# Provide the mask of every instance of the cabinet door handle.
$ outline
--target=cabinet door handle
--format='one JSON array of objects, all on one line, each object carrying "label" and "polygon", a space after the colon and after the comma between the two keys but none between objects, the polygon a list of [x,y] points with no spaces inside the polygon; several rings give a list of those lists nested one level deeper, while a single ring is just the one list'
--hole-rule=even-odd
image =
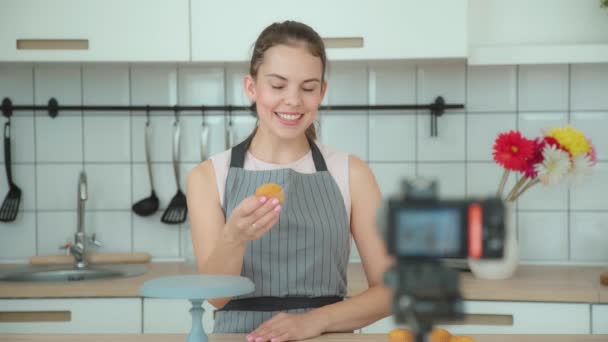
[{"label": "cabinet door handle", "polygon": [[17,39],[16,44],[17,50],[89,50],[89,39]]},{"label": "cabinet door handle", "polygon": [[459,321],[443,321],[437,322],[438,324],[451,325],[480,325],[503,326],[513,326],[513,315],[509,314],[465,314],[463,320]]},{"label": "cabinet door handle", "polygon": [[364,48],[364,37],[325,37],[327,38],[322,38],[324,42],[326,48]]},{"label": "cabinet door handle", "polygon": [[0,323],[17,322],[71,322],[71,311],[0,311]]}]

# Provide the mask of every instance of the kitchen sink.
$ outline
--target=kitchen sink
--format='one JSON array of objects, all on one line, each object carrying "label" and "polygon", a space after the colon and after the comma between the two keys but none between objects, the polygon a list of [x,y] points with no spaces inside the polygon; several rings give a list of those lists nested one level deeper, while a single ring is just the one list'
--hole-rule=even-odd
[{"label": "kitchen sink", "polygon": [[79,281],[99,279],[131,277],[143,274],[148,270],[145,265],[128,264],[130,265],[90,265],[84,268],[77,268],[71,265],[31,265],[18,267],[13,269],[0,270],[0,281],[27,282],[64,282]]}]

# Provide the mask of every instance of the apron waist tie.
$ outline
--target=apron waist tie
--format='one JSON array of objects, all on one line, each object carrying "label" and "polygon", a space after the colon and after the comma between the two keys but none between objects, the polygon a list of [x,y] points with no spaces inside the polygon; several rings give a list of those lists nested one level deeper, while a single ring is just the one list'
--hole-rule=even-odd
[{"label": "apron waist tie", "polygon": [[265,296],[253,297],[230,300],[226,305],[217,311],[282,311],[294,309],[299,309],[316,308],[342,301],[344,298],[340,296],[329,296],[315,297],[293,296],[281,297]]}]

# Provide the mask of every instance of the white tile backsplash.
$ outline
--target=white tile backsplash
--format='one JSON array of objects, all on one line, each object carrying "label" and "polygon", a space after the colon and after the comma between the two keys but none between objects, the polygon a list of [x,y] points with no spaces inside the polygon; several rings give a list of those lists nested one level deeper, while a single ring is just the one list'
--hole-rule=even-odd
[{"label": "white tile backsplash", "polygon": [[518,215],[518,237],[520,252],[520,259],[523,261],[566,261],[568,257],[568,218],[566,212],[519,212]]},{"label": "white tile backsplash", "polygon": [[87,175],[88,190],[88,198],[86,202],[86,206],[87,210],[129,210],[132,204],[131,195],[131,164],[85,164],[85,171]]},{"label": "white tile backsplash", "polygon": [[[60,105],[78,105],[82,104],[82,94],[81,67],[76,64],[63,64],[42,64],[36,65],[34,69],[35,95],[35,103],[41,105],[46,105],[51,98],[55,98]],[[47,113],[39,113],[48,116]],[[64,113],[60,111],[59,116]],[[74,114],[79,112],[70,112]]]},{"label": "white tile backsplash", "polygon": [[5,98],[10,98],[13,104],[16,105],[30,104],[34,100],[33,73],[33,66],[29,64],[16,64],[11,63],[0,65],[0,102]]},{"label": "white tile backsplash", "polygon": [[548,110],[563,111],[567,110],[568,106],[568,65],[523,65],[519,67],[519,84],[518,88],[519,106],[520,111],[540,110],[544,111]]},{"label": "white tile backsplash", "polygon": [[608,81],[608,62],[601,64],[580,64],[571,66],[571,110],[601,110],[605,111],[608,107]]},{"label": "white tile backsplash", "polygon": [[407,178],[414,178],[416,175],[416,168],[415,163],[375,163],[373,162],[369,164],[379,186],[383,198],[387,198],[400,193],[402,186],[402,182]]},{"label": "white tile backsplash", "polygon": [[418,177],[438,180],[439,193],[439,198],[462,198],[466,196],[465,175],[465,163],[418,163],[417,173]]},{"label": "white tile backsplash", "polygon": [[[348,63],[334,64],[329,68],[328,85],[326,96],[328,99],[328,105],[341,105],[348,104],[359,105],[368,103],[368,70],[366,64],[358,62],[352,63]],[[331,114],[336,114],[332,112]]]},{"label": "white tile backsplash", "polygon": [[351,114],[345,113],[338,114],[332,113],[328,115],[320,114],[321,118],[320,140],[324,144],[332,146],[337,149],[353,154],[364,160],[368,159],[367,117],[358,113]]},{"label": "white tile backsplash", "polygon": [[591,174],[582,184],[576,185],[572,185],[570,192],[570,207],[574,210],[608,210],[608,202],[606,194],[608,193],[608,162],[599,162],[593,169]]},{"label": "white tile backsplash", "polygon": [[[87,105],[129,105],[130,99],[130,85],[129,66],[118,64],[89,64],[82,67],[82,77],[83,103]],[[116,112],[110,112],[115,115],[119,114],[123,115],[126,113]],[[87,112],[89,115],[95,112]]]},{"label": "white tile backsplash", "polygon": [[[38,222],[38,229],[37,242],[38,248],[37,255],[52,255],[65,254],[65,250],[61,250],[59,246],[63,246],[67,243],[73,242],[74,238],[74,234],[77,230],[77,215],[76,211],[64,211],[62,212],[38,212],[37,220]],[[73,193],[73,198],[77,197]]]},{"label": "white tile backsplash", "polygon": [[418,126],[418,142],[417,146],[418,156],[418,160],[423,161],[461,161],[465,159],[465,115],[458,113],[447,111],[442,116],[437,118],[438,133],[436,137],[431,136],[430,130],[431,124],[431,115],[427,113],[418,114],[417,122]]},{"label": "white tile backsplash", "polygon": [[570,216],[570,223],[571,259],[575,261],[599,261],[604,262],[608,261],[608,234],[605,233],[608,229],[608,212],[573,212]]},{"label": "white tile backsplash", "polygon": [[[540,135],[542,130],[571,123],[592,139],[597,148],[599,162],[590,179],[570,189],[565,185],[548,188],[538,185],[523,196],[518,204],[520,256],[525,263],[607,262],[605,230],[608,204],[604,199],[608,182],[608,142],[603,131],[608,125],[608,103],[605,95],[608,84],[608,64],[500,66],[467,66],[462,62],[373,61],[330,63],[327,76],[329,88],[322,105],[363,104],[428,104],[441,95],[449,104],[464,103],[466,110],[448,111],[438,119],[438,137],[430,137],[430,116],[427,111],[409,112],[319,112],[320,142],[356,155],[369,162],[384,197],[395,195],[400,189],[402,179],[417,176],[439,179],[441,197],[487,196],[495,193],[502,171],[492,160],[491,149],[497,133],[517,128],[530,139]],[[59,246],[72,239],[76,228],[76,192],[79,171],[86,169],[89,183],[89,198],[86,203],[85,228],[89,233],[96,232],[103,245],[98,251],[118,252],[149,251],[157,261],[191,257],[189,224],[168,226],[160,222],[160,217],[177,190],[171,160],[174,111],[152,112],[150,119],[152,130],[151,149],[155,188],[160,201],[160,210],[152,217],[140,217],[131,212],[131,205],[151,194],[144,154],[145,112],[87,112],[63,111],[53,120],[44,112],[35,113],[22,111],[12,117],[13,175],[23,191],[21,210],[15,223],[0,223],[0,262],[25,260],[31,255],[60,254]],[[213,64],[111,64],[41,63],[37,64],[0,64],[0,98],[10,97],[14,104],[46,104],[50,97],[56,97],[60,104],[143,105],[250,105],[243,91],[243,79],[249,67],[243,63]],[[180,188],[185,191],[186,174],[200,162],[201,110],[181,112]],[[225,150],[225,113],[211,111],[206,119],[210,127],[210,152],[214,154]],[[237,143],[250,134],[257,120],[245,112],[234,112],[233,121]],[[0,172],[0,195],[7,192],[4,172]],[[515,184],[516,176],[512,175],[506,189]],[[358,256],[354,248],[350,260],[357,260]]]},{"label": "white tile backsplash", "polygon": [[131,138],[131,121],[129,115],[121,116],[84,116],[84,150],[85,162],[130,162],[131,158],[131,150],[130,146]]},{"label": "white tile backsplash", "polygon": [[36,254],[36,213],[32,212],[19,212],[14,222],[10,224],[4,224],[0,225],[0,234],[3,238],[0,238],[0,259],[9,260],[24,260]]},{"label": "white tile backsplash", "polygon": [[59,116],[53,119],[47,115],[43,116],[39,115],[35,117],[36,145],[36,156],[37,162],[82,162],[83,158],[83,139],[82,118],[79,116],[69,116],[61,117],[61,112]]},{"label": "white tile backsplash", "polygon": [[184,66],[178,68],[179,100],[180,105],[224,105],[225,91],[224,68],[220,66],[213,67],[191,66]]},{"label": "white tile backsplash", "polygon": [[420,104],[427,104],[434,103],[437,96],[442,96],[447,104],[465,103],[465,82],[466,68],[463,63],[453,62],[440,63],[424,64],[418,66],[417,81],[417,102]]},{"label": "white tile backsplash", "polygon": [[174,259],[180,257],[179,245],[180,247],[179,234],[180,225],[168,225],[161,222],[160,219],[162,215],[161,210],[154,215],[147,217],[140,217],[134,214],[133,215],[134,242],[133,247],[135,252],[148,252],[156,258],[169,259]]},{"label": "white tile backsplash", "polygon": [[38,164],[36,167],[36,184],[37,210],[77,210],[78,181],[80,172],[85,168],[80,164]]},{"label": "white tile backsplash", "polygon": [[381,63],[377,62],[370,65],[368,71],[368,98],[369,104],[374,105],[402,104],[407,103],[414,104],[416,101],[416,66],[412,63]]},{"label": "white tile backsplash", "polygon": [[500,111],[515,112],[517,105],[517,75],[515,66],[469,66],[467,76],[467,111],[471,112],[496,111]]},{"label": "white tile backsplash", "polygon": [[369,159],[372,161],[415,161],[416,157],[416,115],[397,115],[397,112],[390,116],[378,111],[371,113],[369,120]]},{"label": "white tile backsplash", "polygon": [[131,213],[128,211],[105,211],[101,212],[86,212],[85,217],[84,229],[87,234],[96,234],[96,238],[102,245],[98,247],[93,247],[95,252],[103,253],[124,252],[131,252],[132,242],[132,236]]},{"label": "white tile backsplash", "polygon": [[[504,170],[496,164],[492,162],[488,162],[484,163],[467,163],[467,196],[472,198],[477,197],[484,197],[496,195],[500,181],[504,173]],[[504,190],[503,197],[511,190],[517,181],[515,173],[510,173]]]}]

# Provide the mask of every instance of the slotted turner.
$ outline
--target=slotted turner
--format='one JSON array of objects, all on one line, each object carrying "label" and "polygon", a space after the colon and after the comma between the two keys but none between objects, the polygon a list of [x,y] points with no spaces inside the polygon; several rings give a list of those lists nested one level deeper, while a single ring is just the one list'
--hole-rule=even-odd
[{"label": "slotted turner", "polygon": [[4,143],[5,163],[7,179],[9,190],[0,208],[0,221],[5,222],[11,222],[15,220],[18,213],[22,190],[16,186],[12,179],[11,164],[11,154],[10,131],[10,121],[6,121],[4,128]]},{"label": "slotted turner", "polygon": [[172,154],[173,158],[173,166],[176,180],[177,192],[170,202],[161,219],[161,222],[168,224],[179,224],[185,222],[187,215],[187,204],[185,195],[180,188],[179,165],[179,151],[180,129],[179,122],[177,119],[174,123],[173,152]]}]

